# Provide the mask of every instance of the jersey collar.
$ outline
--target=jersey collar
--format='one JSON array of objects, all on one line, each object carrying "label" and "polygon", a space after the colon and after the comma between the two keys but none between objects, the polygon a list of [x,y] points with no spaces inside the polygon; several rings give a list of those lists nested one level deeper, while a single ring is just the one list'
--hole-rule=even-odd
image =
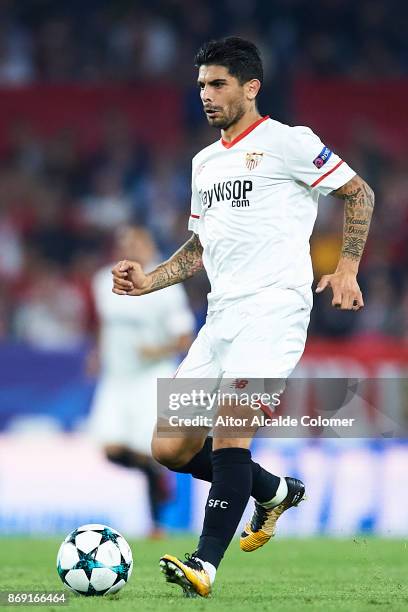
[{"label": "jersey collar", "polygon": [[228,142],[221,138],[221,143],[224,147],[228,149],[235,145],[238,142],[248,135],[251,132],[260,124],[266,120],[269,119],[269,115],[262,117],[256,121],[247,128],[242,133],[235,137],[232,141]]}]

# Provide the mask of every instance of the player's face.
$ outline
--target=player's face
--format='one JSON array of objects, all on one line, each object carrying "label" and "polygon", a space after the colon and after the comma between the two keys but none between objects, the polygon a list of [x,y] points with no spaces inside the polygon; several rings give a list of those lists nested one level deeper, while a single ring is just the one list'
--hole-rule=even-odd
[{"label": "player's face", "polygon": [[212,126],[223,130],[227,129],[241,119],[247,110],[248,102],[246,95],[245,86],[240,84],[237,78],[231,75],[226,67],[215,65],[202,65],[199,69],[198,79],[197,81],[200,91],[200,95],[208,122]]}]

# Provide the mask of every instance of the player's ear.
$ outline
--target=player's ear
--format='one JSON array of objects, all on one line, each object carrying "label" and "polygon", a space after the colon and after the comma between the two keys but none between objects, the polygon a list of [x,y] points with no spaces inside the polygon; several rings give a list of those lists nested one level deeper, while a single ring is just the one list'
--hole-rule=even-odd
[{"label": "player's ear", "polygon": [[257,79],[252,79],[248,81],[247,81],[244,86],[246,95],[248,100],[254,100],[258,94],[260,89],[261,85],[260,81]]}]

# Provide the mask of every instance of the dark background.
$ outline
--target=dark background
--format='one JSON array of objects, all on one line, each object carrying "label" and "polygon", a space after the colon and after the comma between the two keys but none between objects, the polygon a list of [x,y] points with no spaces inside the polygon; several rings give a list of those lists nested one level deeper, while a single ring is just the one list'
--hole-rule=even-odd
[{"label": "dark background", "polygon": [[[333,0],[329,2],[230,0],[209,1],[157,0],[148,3],[117,1],[1,1],[0,10],[0,337],[58,349],[79,344],[93,332],[95,322],[88,284],[96,268],[110,260],[113,228],[133,219],[150,227],[165,257],[189,236],[186,227],[189,209],[191,156],[219,135],[206,126],[195,85],[194,52],[208,38],[234,34],[249,38],[258,44],[264,57],[266,80],[260,100],[260,110],[283,122],[309,125],[375,188],[377,201],[374,220],[360,275],[367,307],[358,315],[331,310],[328,294],[316,300],[310,331],[311,336],[343,338],[379,335],[406,341],[408,330],[407,265],[408,261],[407,94],[408,49],[406,41],[408,6],[403,2]],[[326,197],[322,201],[312,247],[316,277],[335,268],[340,249],[343,203]],[[189,293],[199,321],[205,309],[206,281],[204,276],[188,282]]]}]

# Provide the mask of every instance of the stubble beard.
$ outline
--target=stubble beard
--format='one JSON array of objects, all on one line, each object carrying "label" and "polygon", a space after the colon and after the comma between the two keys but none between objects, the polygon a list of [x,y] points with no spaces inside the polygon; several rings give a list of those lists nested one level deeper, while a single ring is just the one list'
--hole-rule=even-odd
[{"label": "stubble beard", "polygon": [[208,122],[210,126],[219,129],[224,130],[228,129],[239,121],[245,114],[245,110],[242,104],[238,103],[233,107],[230,117],[222,116],[218,118],[211,119],[213,118],[207,116]]}]

